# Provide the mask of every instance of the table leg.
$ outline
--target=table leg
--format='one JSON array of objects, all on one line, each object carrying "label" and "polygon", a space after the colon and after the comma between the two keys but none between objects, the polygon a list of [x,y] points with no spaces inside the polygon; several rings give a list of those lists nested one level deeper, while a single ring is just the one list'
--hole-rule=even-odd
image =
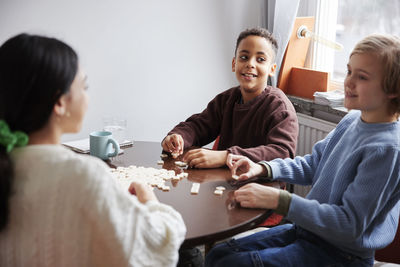
[{"label": "table leg", "polygon": [[205,257],[208,253],[212,248],[215,244],[215,242],[210,242],[212,243],[207,243],[204,245],[204,249]]}]

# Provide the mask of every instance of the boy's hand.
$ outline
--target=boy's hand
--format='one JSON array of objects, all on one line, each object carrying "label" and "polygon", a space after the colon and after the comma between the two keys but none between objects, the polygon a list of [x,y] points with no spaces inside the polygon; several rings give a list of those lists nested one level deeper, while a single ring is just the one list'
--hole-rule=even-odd
[{"label": "boy's hand", "polygon": [[175,153],[179,155],[180,155],[183,153],[184,145],[184,141],[181,135],[177,134],[171,134],[164,138],[164,139],[162,142],[162,148],[166,151],[171,153]]},{"label": "boy's hand", "polygon": [[231,169],[232,175],[236,175],[236,172],[239,170],[243,172],[239,177],[238,179],[240,180],[244,180],[260,175],[265,171],[263,166],[259,164],[255,163],[248,158],[244,156],[240,155],[228,154],[226,162],[227,166]]},{"label": "boy's hand", "polygon": [[254,208],[275,209],[278,207],[279,199],[279,189],[274,188],[269,186],[265,186],[257,183],[250,183],[243,186],[234,192],[234,196],[236,201],[243,207]]},{"label": "boy's hand", "polygon": [[132,182],[129,188],[129,192],[132,194],[136,195],[139,201],[140,202],[144,204],[148,201],[153,200],[157,201],[158,203],[158,200],[154,193],[153,188],[149,185],[147,184],[134,181],[135,182]]},{"label": "boy's hand", "polygon": [[187,152],[186,153],[183,159],[190,167],[201,168],[215,168],[219,167],[224,166],[227,158],[228,152],[226,151],[218,151],[200,148],[201,149],[194,149]]}]

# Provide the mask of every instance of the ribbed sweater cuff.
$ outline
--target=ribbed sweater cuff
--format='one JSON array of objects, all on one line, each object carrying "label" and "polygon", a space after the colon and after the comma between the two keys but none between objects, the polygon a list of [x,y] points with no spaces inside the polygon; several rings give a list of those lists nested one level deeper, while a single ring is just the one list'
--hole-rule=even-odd
[{"label": "ribbed sweater cuff", "polygon": [[266,177],[271,179],[272,181],[272,170],[268,163],[265,161],[264,161],[257,162],[261,165],[264,166],[267,171],[266,176]]},{"label": "ribbed sweater cuff", "polygon": [[285,190],[280,190],[279,195],[279,200],[277,210],[276,208],[275,212],[281,215],[286,216],[288,212],[290,205],[292,197],[291,193]]}]

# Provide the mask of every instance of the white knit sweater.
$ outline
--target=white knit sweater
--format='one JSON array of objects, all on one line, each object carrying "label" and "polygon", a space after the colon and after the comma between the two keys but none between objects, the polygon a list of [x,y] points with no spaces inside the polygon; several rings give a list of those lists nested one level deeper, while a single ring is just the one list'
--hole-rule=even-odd
[{"label": "white knit sweater", "polygon": [[76,154],[59,145],[31,145],[26,147],[15,149],[11,154],[15,169],[10,209],[10,218],[7,228],[0,233],[0,266],[150,266],[175,266],[178,259],[178,250],[184,239],[186,229],[181,215],[169,206],[151,200],[144,205],[139,202],[136,197],[123,190],[111,176],[107,165],[97,158]]}]

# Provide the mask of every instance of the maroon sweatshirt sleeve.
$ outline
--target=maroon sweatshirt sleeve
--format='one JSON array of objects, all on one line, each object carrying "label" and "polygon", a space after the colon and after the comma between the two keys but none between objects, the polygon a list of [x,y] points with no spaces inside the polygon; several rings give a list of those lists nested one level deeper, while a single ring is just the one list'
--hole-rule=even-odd
[{"label": "maroon sweatshirt sleeve", "polygon": [[[256,162],[264,160],[271,160],[277,158],[281,158],[294,157],[296,148],[298,133],[298,122],[295,110],[291,102],[281,90],[276,88],[268,87],[263,94],[254,99],[254,103],[249,103],[244,111],[237,107],[233,107],[233,126],[228,127],[231,129],[220,129],[223,133],[221,136],[219,149],[227,149],[229,153],[247,156],[252,160]],[[232,131],[231,142],[229,139],[229,131]]]},{"label": "maroon sweatshirt sleeve", "polygon": [[229,153],[246,156],[253,161],[258,162],[264,160],[268,161],[277,158],[294,158],[295,154],[298,134],[298,123],[296,114],[294,111],[286,110],[279,110],[270,115],[270,120],[267,134],[265,136],[265,144],[247,148],[243,148],[239,146],[232,146],[227,149]]},{"label": "maroon sweatshirt sleeve", "polygon": [[[168,135],[175,133],[175,134],[179,134],[183,137],[184,143],[184,149],[192,146],[201,146],[206,145],[210,143],[215,140],[220,133],[220,129],[223,117],[222,111],[223,111],[225,107],[227,102],[231,102],[233,97],[237,97],[238,92],[240,97],[240,91],[236,88],[231,88],[218,95],[211,101],[210,101],[205,110],[199,114],[195,114],[190,117],[185,121],[180,123],[169,132]],[[236,90],[236,95],[231,93]]]}]

